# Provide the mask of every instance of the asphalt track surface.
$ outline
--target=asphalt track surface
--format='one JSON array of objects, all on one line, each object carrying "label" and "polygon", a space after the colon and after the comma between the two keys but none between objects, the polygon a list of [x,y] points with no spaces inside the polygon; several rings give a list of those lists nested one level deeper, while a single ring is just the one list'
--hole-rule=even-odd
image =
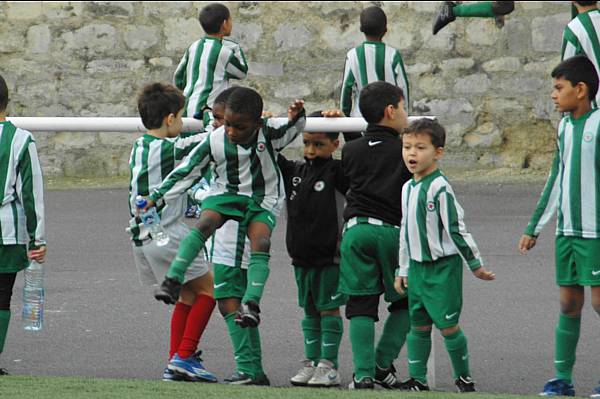
[{"label": "asphalt track surface", "polygon": [[[105,378],[159,379],[166,364],[170,307],[153,300],[152,289],[138,284],[129,241],[124,231],[127,222],[126,189],[104,190],[50,191],[46,194],[48,251],[46,282],[46,309],[44,330],[38,333],[24,332],[20,324],[22,276],[17,279],[12,302],[13,317],[0,365],[17,375],[79,376]],[[497,273],[497,280],[492,282],[479,281],[464,269],[464,305],[460,323],[468,339],[472,374],[479,390],[484,392],[530,394],[539,392],[544,382],[553,375],[554,329],[558,313],[558,289],[554,282],[554,222],[548,225],[530,254],[521,257],[517,251],[517,242],[532,212],[542,187],[540,184],[504,185],[479,183],[470,185],[455,184],[458,199],[465,210],[467,225],[474,235],[488,268]],[[263,299],[261,328],[264,366],[273,386],[289,386],[289,379],[299,368],[303,353],[300,323],[302,312],[296,303],[296,289],[284,242],[285,219],[281,217],[272,241],[271,274]],[[591,308],[588,289],[574,374],[577,394],[587,396],[600,378],[600,320]],[[234,370],[233,356],[224,321],[216,310],[201,341],[205,366],[223,380]],[[436,389],[454,391],[450,365],[442,340],[436,331],[434,335]],[[344,385],[349,384],[352,373],[351,354],[346,321],[340,354],[340,371]],[[406,348],[395,362],[400,378],[406,378]],[[386,316],[385,304],[380,304],[381,319]],[[376,330],[380,333],[383,323],[379,322]]]}]

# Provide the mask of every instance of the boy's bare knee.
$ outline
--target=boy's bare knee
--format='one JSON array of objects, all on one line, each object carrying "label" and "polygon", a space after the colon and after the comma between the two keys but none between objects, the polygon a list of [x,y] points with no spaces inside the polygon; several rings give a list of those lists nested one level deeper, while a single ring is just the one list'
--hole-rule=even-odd
[{"label": "boy's bare knee", "polygon": [[268,253],[270,250],[270,244],[271,246],[270,239],[267,237],[263,238],[260,238],[256,240],[255,239],[254,251],[257,252],[261,252]]},{"label": "boy's bare knee", "polygon": [[217,300],[220,314],[224,317],[230,314],[235,312],[239,309],[240,305],[240,300],[237,298],[225,298]]},{"label": "boy's bare knee", "polygon": [[460,329],[458,325],[456,325],[451,327],[440,329],[441,334],[445,337],[451,335],[455,333]]},{"label": "boy's bare knee", "polygon": [[323,316],[340,316],[340,312],[339,308],[334,308],[336,309],[332,309],[324,310],[320,311],[320,315]]},{"label": "boy's bare knee", "polygon": [[583,304],[578,301],[568,300],[561,300],[560,305],[560,309],[561,313],[567,316],[574,317],[581,315]]},{"label": "boy's bare knee", "polygon": [[413,326],[412,328],[415,330],[420,331],[427,332],[432,330],[432,325],[427,325],[423,326]]}]

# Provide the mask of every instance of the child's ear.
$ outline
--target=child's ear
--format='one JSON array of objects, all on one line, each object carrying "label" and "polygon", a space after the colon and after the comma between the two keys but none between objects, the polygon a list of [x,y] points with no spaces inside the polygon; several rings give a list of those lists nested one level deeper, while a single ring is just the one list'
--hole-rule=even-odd
[{"label": "child's ear", "polygon": [[164,120],[163,120],[166,125],[169,126],[174,122],[176,115],[172,113],[171,113],[165,117]]},{"label": "child's ear", "polygon": [[333,145],[336,150],[338,149],[340,144],[340,140],[338,139],[337,139],[333,141]]},{"label": "child's ear", "polygon": [[575,87],[577,91],[577,96],[579,99],[588,98],[589,96],[589,89],[588,85],[583,82],[578,82],[575,86]]},{"label": "child's ear", "polygon": [[436,147],[435,152],[435,158],[436,160],[443,156],[444,152],[444,147]]}]

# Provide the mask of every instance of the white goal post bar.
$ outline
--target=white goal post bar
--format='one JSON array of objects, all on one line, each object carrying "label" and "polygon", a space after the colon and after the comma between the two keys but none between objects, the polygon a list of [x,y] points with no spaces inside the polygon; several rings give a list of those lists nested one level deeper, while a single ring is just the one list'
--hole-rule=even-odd
[{"label": "white goal post bar", "polygon": [[[147,131],[138,117],[8,117],[7,120],[11,121],[14,125],[25,130],[36,132],[115,132],[121,133],[138,132],[142,133]],[[310,132],[360,132],[366,129],[367,123],[363,118],[351,117],[332,118],[308,117],[305,131]],[[203,125],[202,121],[192,118],[183,118],[183,131],[190,132],[202,130]],[[423,117],[412,116],[408,118],[409,122]],[[288,118],[271,118],[277,121],[285,122]],[[430,119],[435,117],[426,116]]]}]

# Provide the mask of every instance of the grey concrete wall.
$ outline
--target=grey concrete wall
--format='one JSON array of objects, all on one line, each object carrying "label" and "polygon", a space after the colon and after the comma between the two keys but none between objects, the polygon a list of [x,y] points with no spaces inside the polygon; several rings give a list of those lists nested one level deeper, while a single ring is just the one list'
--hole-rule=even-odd
[{"label": "grey concrete wall", "polygon": [[[413,115],[434,114],[446,126],[449,134],[447,164],[472,168],[489,167],[510,169],[547,168],[552,153],[554,127],[558,119],[549,97],[551,82],[549,73],[559,60],[562,31],[570,18],[570,2],[519,2],[501,29],[493,19],[459,19],[435,36],[431,35],[431,24],[439,4],[435,2],[378,2],[388,15],[389,31],[383,41],[401,50],[408,72],[412,95],[411,103]],[[7,80],[11,94],[10,113],[14,116],[136,116],[135,92],[144,84],[155,80],[169,82],[176,66],[188,45],[203,34],[197,16],[205,2],[0,2],[0,72]],[[266,108],[276,114],[283,114],[289,101],[297,97],[305,98],[308,110],[337,107],[346,50],[362,42],[358,19],[361,10],[373,2],[225,2],[232,12],[234,24],[232,38],[240,42],[250,65],[249,78],[242,83],[255,88],[265,97]],[[135,134],[93,133],[36,133],[45,174],[72,176],[106,176],[127,174],[129,153]]]}]

